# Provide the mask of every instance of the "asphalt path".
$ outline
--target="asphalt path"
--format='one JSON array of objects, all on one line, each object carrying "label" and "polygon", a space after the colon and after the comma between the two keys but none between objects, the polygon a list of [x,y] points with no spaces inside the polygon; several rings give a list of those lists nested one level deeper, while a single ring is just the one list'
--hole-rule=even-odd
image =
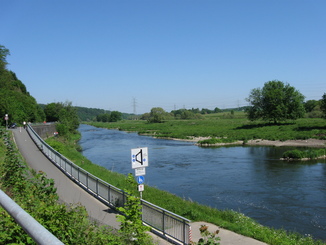
[{"label": "asphalt path", "polygon": [[[115,210],[110,208],[92,196],[70,179],[49,160],[36,146],[25,129],[21,128],[17,128],[12,130],[14,134],[14,140],[21,154],[29,166],[37,172],[41,171],[45,173],[48,178],[54,180],[59,200],[68,204],[80,204],[85,207],[91,219],[114,228],[119,229],[120,225],[115,218],[117,214]],[[161,245],[172,244],[152,233],[150,233],[155,243]]]},{"label": "asphalt path", "polygon": [[[37,172],[41,171],[45,173],[47,177],[54,180],[58,195],[60,201],[70,204],[80,204],[84,206],[92,219],[102,224],[108,225],[114,228],[119,229],[120,224],[116,220],[116,214],[115,210],[110,208],[92,196],[70,179],[49,160],[37,147],[34,143],[25,129],[21,128],[12,129],[14,135],[14,139],[19,150],[28,165]],[[199,229],[202,224],[206,224],[211,232],[218,230],[220,231],[218,235],[221,239],[220,244],[223,245],[267,245],[265,243],[240,235],[230,231],[222,229],[212,224],[209,224],[205,222],[197,222],[191,223],[192,231],[192,240],[196,242],[201,238]],[[161,245],[172,244],[167,241],[151,233],[155,243]]]}]

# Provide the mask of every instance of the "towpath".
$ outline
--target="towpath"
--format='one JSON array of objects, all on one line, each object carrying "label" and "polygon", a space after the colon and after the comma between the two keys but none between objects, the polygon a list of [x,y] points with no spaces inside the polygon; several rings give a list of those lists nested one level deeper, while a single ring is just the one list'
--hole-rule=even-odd
[{"label": "towpath", "polygon": [[[77,204],[83,205],[91,218],[99,222],[110,226],[117,229],[119,228],[119,224],[116,220],[116,212],[93,197],[68,178],[46,157],[43,154],[36,146],[24,128],[17,128],[12,130],[14,134],[14,139],[19,150],[29,166],[36,171],[41,171],[46,173],[47,177],[54,180],[58,195],[60,200],[66,203]],[[227,230],[221,229],[214,225],[203,222],[196,222],[191,224],[192,230],[192,240],[197,242],[200,238],[200,234],[199,229],[202,224],[208,225],[210,231],[220,230],[219,237],[221,238],[220,245],[265,245],[267,244],[235,233]],[[151,233],[155,243],[161,245],[165,245],[172,244],[165,240]]]}]

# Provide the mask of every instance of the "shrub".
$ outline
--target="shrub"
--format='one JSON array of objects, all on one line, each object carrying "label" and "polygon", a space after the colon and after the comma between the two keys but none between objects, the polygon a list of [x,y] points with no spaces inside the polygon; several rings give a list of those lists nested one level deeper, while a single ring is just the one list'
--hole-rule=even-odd
[{"label": "shrub", "polygon": [[288,159],[302,159],[304,156],[303,152],[299,150],[289,150],[291,151],[287,151],[283,153],[283,158]]},{"label": "shrub", "polygon": [[297,150],[292,150],[284,152],[282,157],[286,159],[301,159],[306,158],[311,159],[315,159],[321,156],[324,156],[325,154],[325,150],[323,149],[317,149],[301,150],[295,149]]},{"label": "shrub", "polygon": [[[5,160],[0,162],[0,188],[28,213],[55,236],[65,244],[110,244],[114,245],[123,244],[121,236],[114,234],[113,230],[105,226],[100,226],[88,219],[88,215],[85,208],[79,205],[68,205],[57,203],[58,198],[53,180],[47,179],[43,172],[38,173],[31,171],[22,160],[9,136],[8,131],[0,129],[0,143],[1,152],[6,152]],[[27,233],[25,233],[22,227],[16,223],[12,217],[0,207],[0,244],[36,244]],[[1,138],[3,138],[5,143],[3,145]]]},{"label": "shrub", "polygon": [[231,138],[212,138],[210,139],[208,139],[199,141],[197,142],[201,145],[209,144],[208,145],[220,144],[225,143],[230,143],[235,142],[235,140]]}]

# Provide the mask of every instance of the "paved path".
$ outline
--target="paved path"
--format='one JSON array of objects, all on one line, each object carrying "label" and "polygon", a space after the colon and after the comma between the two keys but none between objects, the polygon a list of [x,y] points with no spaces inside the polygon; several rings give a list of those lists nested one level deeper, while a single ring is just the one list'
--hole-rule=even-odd
[{"label": "paved path", "polygon": [[191,222],[193,240],[197,242],[200,238],[200,233],[199,228],[203,225],[207,225],[210,232],[214,232],[217,230],[219,230],[218,236],[220,237],[220,244],[223,245],[267,245],[267,244],[248,237],[243,236],[228,230],[222,229],[217,226],[216,225],[205,222],[193,222],[192,224]]},{"label": "paved path", "polygon": [[[14,138],[19,150],[29,166],[38,172],[38,171],[42,171],[46,174],[48,178],[54,179],[58,194],[60,200],[66,203],[79,204],[84,205],[90,217],[99,222],[110,226],[119,229],[119,224],[116,220],[116,212],[105,205],[89,194],[68,178],[47,158],[43,154],[36,146],[24,128],[17,128],[13,130]],[[220,229],[219,237],[221,237],[220,245],[263,245],[266,244],[250,238],[242,236],[230,231],[222,229]],[[214,231],[219,228],[214,225],[203,222],[196,222],[191,224],[192,230],[192,239],[197,242],[200,237],[199,227],[203,224],[207,224],[210,231]],[[171,243],[156,236],[151,233],[155,243],[161,245],[167,245]]]}]

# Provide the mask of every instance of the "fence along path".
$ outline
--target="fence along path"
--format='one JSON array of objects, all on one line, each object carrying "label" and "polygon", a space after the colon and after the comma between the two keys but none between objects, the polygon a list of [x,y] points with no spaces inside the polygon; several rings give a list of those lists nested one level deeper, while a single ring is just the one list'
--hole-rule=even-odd
[{"label": "fence along path", "polygon": [[[26,129],[32,139],[39,150],[41,150],[46,157],[57,167],[56,175],[60,171],[70,178],[65,181],[66,182],[70,179],[89,193],[104,205],[102,210],[108,210],[108,208],[116,208],[124,205],[126,198],[125,192],[109,184],[84,170],[56,151],[47,144],[43,140],[33,129],[29,124]],[[151,227],[153,232],[163,237],[168,240],[184,244],[189,244],[191,239],[190,236],[191,229],[189,220],[171,212],[146,201],[142,199],[143,214],[142,219],[145,224]],[[67,188],[63,188],[63,192],[69,192],[69,195],[73,196],[74,190],[67,190]],[[88,198],[83,195],[83,197],[79,196],[79,198],[85,199],[86,203],[92,202]],[[41,170],[47,173],[55,171],[54,170],[52,165],[47,171]],[[102,214],[100,219],[109,219]],[[112,225],[116,227],[119,225],[115,222],[116,223]],[[112,213],[112,209],[105,213]],[[89,211],[94,212],[91,207]],[[59,185],[63,184],[60,180]],[[101,212],[99,209],[95,212]]]}]

